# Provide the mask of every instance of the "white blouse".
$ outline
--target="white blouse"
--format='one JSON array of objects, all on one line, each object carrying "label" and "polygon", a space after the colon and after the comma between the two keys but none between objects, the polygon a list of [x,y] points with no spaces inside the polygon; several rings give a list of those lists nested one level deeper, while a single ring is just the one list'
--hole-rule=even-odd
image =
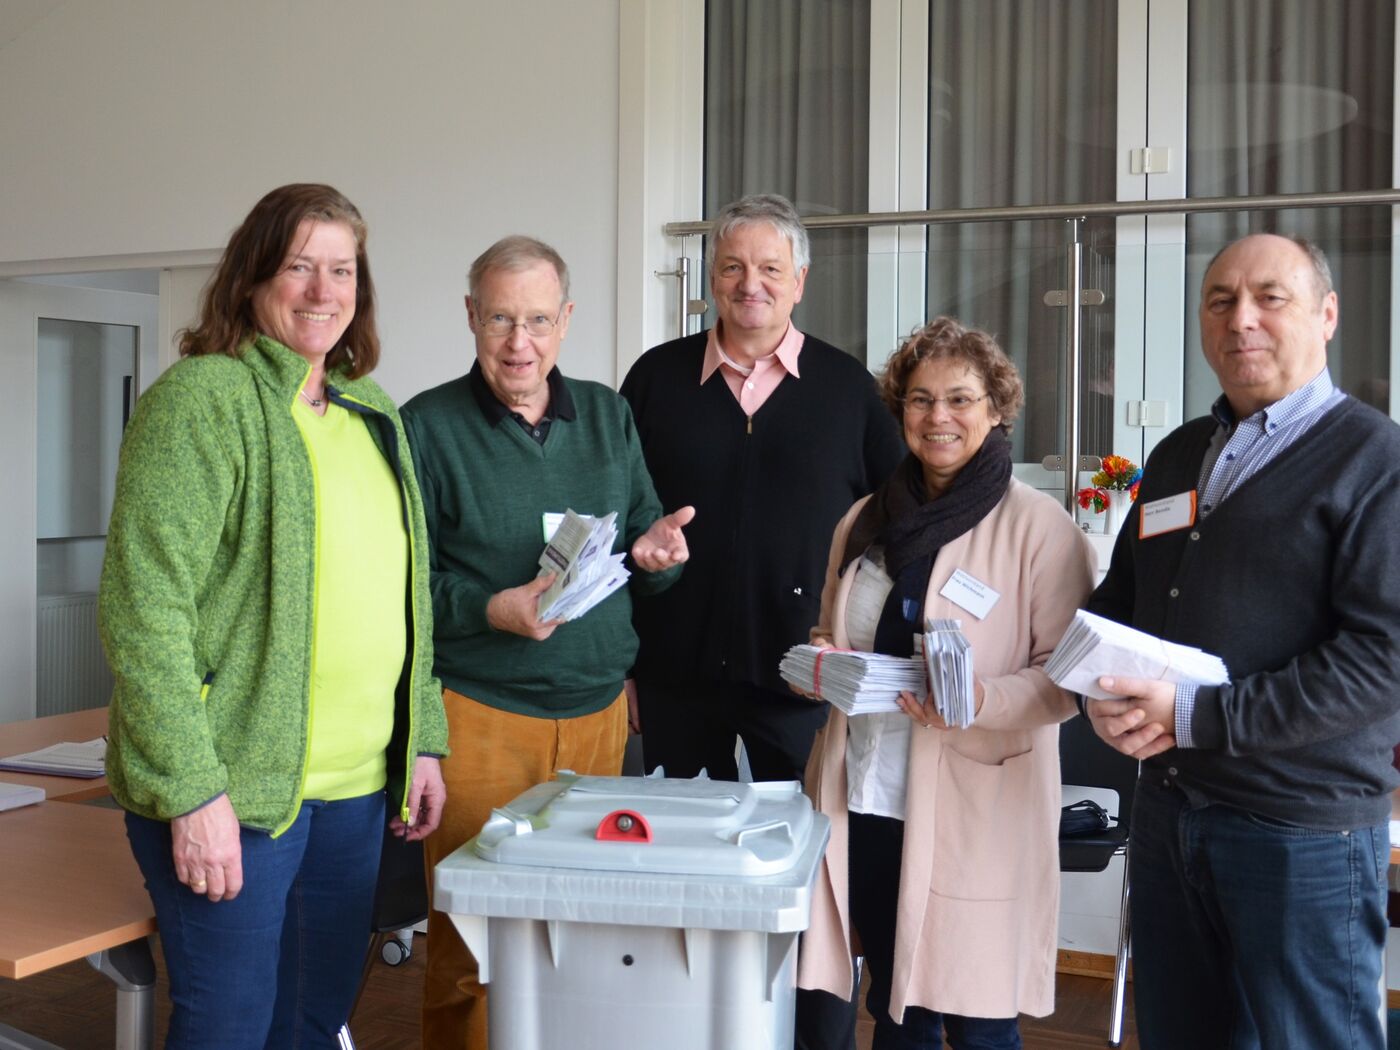
[{"label": "white blouse", "polygon": [[[904,820],[911,718],[902,712],[869,714],[849,718],[846,759],[849,811]],[[872,651],[880,615],[893,583],[883,568],[883,552],[875,547],[857,563],[845,613],[847,633],[853,649]]]}]

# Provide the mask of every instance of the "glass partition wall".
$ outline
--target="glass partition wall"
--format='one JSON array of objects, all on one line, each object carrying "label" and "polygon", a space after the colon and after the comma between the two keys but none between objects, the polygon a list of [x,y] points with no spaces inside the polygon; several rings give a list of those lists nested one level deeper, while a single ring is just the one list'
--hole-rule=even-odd
[{"label": "glass partition wall", "polygon": [[[872,0],[706,0],[705,214],[745,192],[773,191],[790,196],[805,216],[1385,189],[1394,184],[1395,0],[1350,0],[1319,21],[1309,0]],[[1307,235],[1329,253],[1342,303],[1342,323],[1328,355],[1335,380],[1350,392],[1390,412],[1394,208],[1373,206],[1096,218],[1080,223],[1083,287],[1104,297],[1082,310],[1079,452],[1141,459],[1173,425],[1205,411],[1219,390],[1199,353],[1196,314],[1203,269],[1219,247],[1246,232],[1265,230]],[[1065,221],[1037,220],[966,223],[813,231],[814,261],[796,323],[878,368],[912,326],[943,312],[994,332],[1024,373],[1028,403],[1015,435],[1018,476],[1049,491],[1064,491],[1064,477],[1040,466],[1064,446],[1064,309],[1052,301],[1065,287]],[[684,241],[701,275],[702,237]]]}]

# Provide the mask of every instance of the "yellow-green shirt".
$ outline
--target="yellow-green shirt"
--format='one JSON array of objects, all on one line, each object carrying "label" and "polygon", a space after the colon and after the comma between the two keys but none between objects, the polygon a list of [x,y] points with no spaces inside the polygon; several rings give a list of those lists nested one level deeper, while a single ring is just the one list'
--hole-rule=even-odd
[{"label": "yellow-green shirt", "polygon": [[409,554],[399,487],[392,470],[376,447],[361,417],[332,403],[320,418],[299,399],[293,413],[310,450],[316,489],[316,557],[309,744],[303,799],[333,800],[361,796],[385,787],[386,751],[393,725],[394,691],[403,667],[407,641],[404,616]]}]

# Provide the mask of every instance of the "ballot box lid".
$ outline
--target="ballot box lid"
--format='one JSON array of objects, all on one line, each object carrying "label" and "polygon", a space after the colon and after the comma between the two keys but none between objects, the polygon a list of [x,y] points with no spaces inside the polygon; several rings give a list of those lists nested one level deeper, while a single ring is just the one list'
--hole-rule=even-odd
[{"label": "ballot box lid", "polygon": [[829,822],[814,810],[796,782],[750,784],[694,779],[577,776],[562,772],[557,780],[538,785],[493,812],[477,836],[436,867],[434,907],[450,913],[519,916],[737,929],[805,929],[810,887],[829,834]]}]

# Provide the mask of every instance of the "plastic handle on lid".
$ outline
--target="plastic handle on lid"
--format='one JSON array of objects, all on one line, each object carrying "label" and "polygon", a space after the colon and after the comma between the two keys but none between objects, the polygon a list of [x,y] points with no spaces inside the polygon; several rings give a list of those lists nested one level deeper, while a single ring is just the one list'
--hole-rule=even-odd
[{"label": "plastic handle on lid", "polygon": [[648,820],[637,811],[626,809],[619,809],[608,814],[599,822],[595,835],[596,840],[647,843],[652,843],[652,833]]}]

